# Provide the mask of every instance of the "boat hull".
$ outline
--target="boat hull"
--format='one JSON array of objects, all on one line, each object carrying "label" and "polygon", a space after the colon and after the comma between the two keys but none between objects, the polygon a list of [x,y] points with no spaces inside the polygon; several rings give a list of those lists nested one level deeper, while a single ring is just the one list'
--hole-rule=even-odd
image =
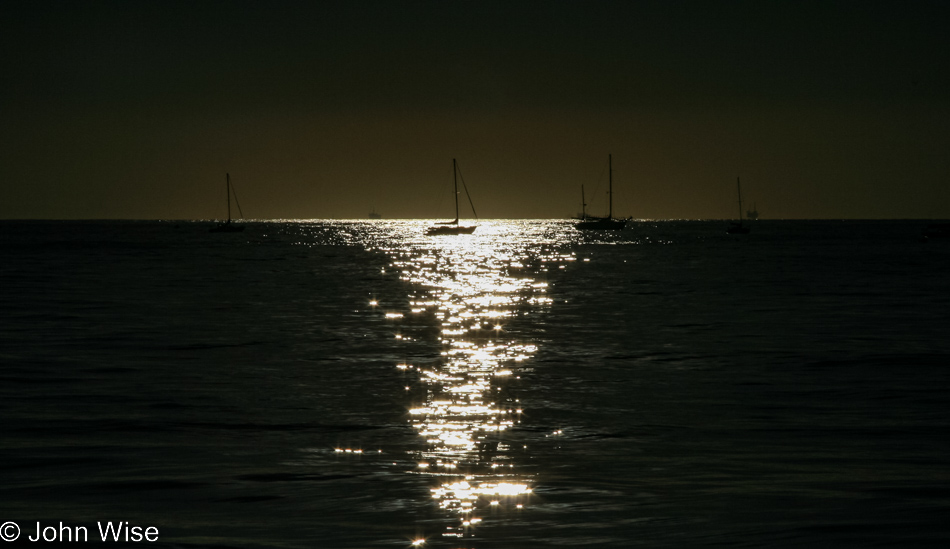
[{"label": "boat hull", "polygon": [[476,230],[476,226],[460,226],[449,225],[445,226],[439,226],[431,227],[426,231],[426,235],[448,235],[471,234]]},{"label": "boat hull", "polygon": [[733,224],[727,227],[726,232],[729,234],[748,234],[750,231],[750,227],[740,224],[733,223]]},{"label": "boat hull", "polygon": [[600,219],[589,219],[575,224],[575,228],[579,230],[621,230],[626,227],[627,221],[618,219],[606,218]]}]

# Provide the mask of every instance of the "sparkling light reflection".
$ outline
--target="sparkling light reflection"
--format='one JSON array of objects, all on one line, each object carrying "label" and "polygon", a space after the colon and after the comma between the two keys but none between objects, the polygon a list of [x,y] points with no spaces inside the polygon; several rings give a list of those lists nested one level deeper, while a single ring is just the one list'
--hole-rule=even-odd
[{"label": "sparkling light reflection", "polygon": [[424,448],[412,456],[417,465],[415,472],[433,477],[432,497],[450,520],[442,536],[463,537],[474,535],[473,528],[485,518],[524,507],[530,501],[532,478],[521,466],[527,448],[510,439],[509,434],[522,420],[523,407],[513,394],[522,362],[530,359],[538,351],[535,345],[518,340],[505,324],[551,304],[545,274],[575,257],[557,252],[559,243],[552,241],[543,224],[481,223],[475,235],[425,237],[419,232],[399,246],[383,248],[393,259],[388,271],[394,271],[415,290],[409,297],[409,313],[384,313],[393,323],[398,337],[420,330],[438,337],[443,348],[440,356],[414,364],[406,362],[395,365],[406,377],[415,401],[409,410],[409,421],[424,443]]}]

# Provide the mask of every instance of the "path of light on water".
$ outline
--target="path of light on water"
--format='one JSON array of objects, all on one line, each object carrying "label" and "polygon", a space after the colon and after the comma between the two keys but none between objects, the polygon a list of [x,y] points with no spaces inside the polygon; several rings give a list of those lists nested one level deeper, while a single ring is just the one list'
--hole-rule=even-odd
[{"label": "path of light on water", "polygon": [[402,223],[403,244],[385,250],[393,257],[391,265],[415,290],[409,297],[411,313],[405,322],[430,323],[437,327],[443,350],[440,359],[424,365],[400,364],[396,367],[416,374],[424,389],[424,400],[410,408],[410,422],[426,443],[416,457],[419,472],[437,479],[431,495],[445,512],[456,518],[441,535],[453,537],[469,536],[485,516],[524,508],[532,491],[532,478],[519,470],[519,461],[529,449],[512,447],[504,434],[520,422],[524,411],[519,401],[505,394],[506,383],[518,376],[518,364],[530,359],[537,349],[533,344],[518,341],[506,334],[505,322],[521,314],[550,305],[544,274],[550,269],[574,259],[572,255],[558,252],[559,244],[546,224],[504,223],[480,224],[477,234],[429,237],[423,235],[425,224]]}]

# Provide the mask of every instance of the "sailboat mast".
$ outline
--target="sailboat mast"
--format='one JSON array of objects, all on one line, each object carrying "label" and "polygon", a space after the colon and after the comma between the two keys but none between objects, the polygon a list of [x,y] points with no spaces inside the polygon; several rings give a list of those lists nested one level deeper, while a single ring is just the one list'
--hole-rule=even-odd
[{"label": "sailboat mast", "polygon": [[583,221],[587,218],[586,213],[586,201],[584,193],[584,187],[585,186],[581,185],[582,191],[582,215],[581,217]]},{"label": "sailboat mast", "polygon": [[226,177],[227,211],[227,221],[229,222],[231,221],[230,204],[230,190],[229,173],[226,173]]},{"label": "sailboat mast", "polygon": [[608,156],[609,178],[609,187],[608,194],[609,198],[608,217],[612,219],[612,156],[610,153]]},{"label": "sailboat mast", "polygon": [[459,221],[458,197],[457,184],[457,173],[456,160],[457,159],[453,158],[453,176],[454,188],[455,210],[456,211],[455,224],[457,225]]}]

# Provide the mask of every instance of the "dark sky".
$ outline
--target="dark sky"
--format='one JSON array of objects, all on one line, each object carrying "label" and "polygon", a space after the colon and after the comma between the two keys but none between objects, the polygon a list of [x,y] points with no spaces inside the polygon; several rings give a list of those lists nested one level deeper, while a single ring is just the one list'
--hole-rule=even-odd
[{"label": "dark sky", "polygon": [[744,198],[766,218],[950,218],[950,11],[943,2],[719,1],[397,1],[288,2],[258,1],[3,2],[0,11],[0,218],[223,218],[224,174],[229,171],[247,218],[360,218],[374,208],[386,217],[448,217],[453,158],[457,158],[481,218],[569,217],[579,211],[581,184],[596,214],[605,208],[607,154],[614,155],[615,214],[645,218],[724,218],[736,215],[735,180],[741,175]]}]

